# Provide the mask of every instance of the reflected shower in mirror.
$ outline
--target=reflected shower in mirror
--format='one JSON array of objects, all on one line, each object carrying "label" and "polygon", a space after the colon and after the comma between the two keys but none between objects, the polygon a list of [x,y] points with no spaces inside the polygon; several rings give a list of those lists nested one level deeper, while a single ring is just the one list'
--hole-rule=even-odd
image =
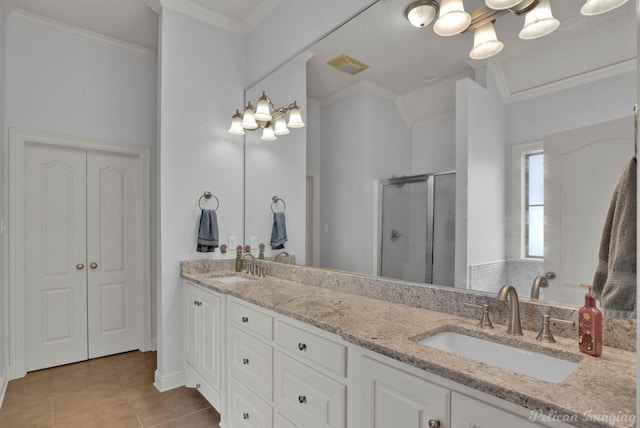
[{"label": "reflected shower in mirror", "polygon": [[[455,214],[449,216],[456,237],[449,241],[454,258],[452,285],[436,278],[419,281],[494,294],[504,283],[512,283],[521,296],[529,296],[534,279],[540,275],[556,276],[540,292],[540,298],[580,305],[584,297],[578,283],[591,282],[597,264],[600,235],[615,183],[633,151],[632,107],[636,102],[636,39],[634,2],[602,15],[585,17],[579,13],[583,0],[550,1],[554,16],[561,26],[550,35],[530,41],[518,38],[525,17],[505,14],[496,21],[495,30],[505,49],[487,61],[469,59],[474,37],[471,31],[451,37],[437,36],[431,27],[414,28],[403,15],[409,1],[387,0],[377,3],[312,46],[247,92],[247,99],[254,99],[264,90],[275,98],[304,100],[303,113],[307,125],[305,139],[261,143],[248,134],[246,142],[246,236],[263,235],[271,226],[264,219],[271,195],[282,195],[288,203],[287,222],[298,221],[287,248],[299,263],[378,276],[380,267],[380,228],[379,183],[392,177],[417,176],[439,171],[455,171]],[[528,192],[526,161],[534,153],[544,157],[544,199]],[[327,63],[343,55],[367,66],[353,75]],[[407,259],[399,276],[413,282],[413,260]],[[543,249],[535,248],[536,224],[542,228]],[[481,8],[485,0],[465,0],[467,10]],[[306,88],[292,85],[304,78]],[[396,227],[401,240],[409,235]]]}]

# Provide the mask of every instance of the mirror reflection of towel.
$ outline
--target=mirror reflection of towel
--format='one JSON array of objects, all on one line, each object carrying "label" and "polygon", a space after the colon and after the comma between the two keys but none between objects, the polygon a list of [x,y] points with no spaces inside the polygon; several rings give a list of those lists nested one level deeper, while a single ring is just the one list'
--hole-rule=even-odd
[{"label": "mirror reflection of towel", "polygon": [[283,249],[286,241],[287,243],[287,236],[285,220],[285,216],[284,212],[274,212],[272,232],[270,244],[272,249]]},{"label": "mirror reflection of towel", "polygon": [[197,252],[213,252],[218,246],[219,241],[218,228],[217,214],[215,210],[203,209],[201,215],[198,233],[197,244]]},{"label": "mirror reflection of towel", "polygon": [[605,222],[599,252],[599,262],[594,277],[592,290],[595,298],[600,299],[605,315],[618,318],[636,318],[636,235],[637,187],[636,176],[637,162],[635,156],[626,166],[616,186]]}]

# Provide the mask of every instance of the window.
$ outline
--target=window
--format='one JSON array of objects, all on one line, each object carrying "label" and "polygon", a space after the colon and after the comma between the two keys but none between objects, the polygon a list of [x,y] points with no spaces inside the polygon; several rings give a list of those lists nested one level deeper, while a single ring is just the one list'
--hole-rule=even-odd
[{"label": "window", "polygon": [[525,181],[524,210],[524,223],[525,257],[532,258],[543,258],[544,254],[544,157],[542,152],[526,153],[524,158],[525,166],[525,172],[524,177]]}]

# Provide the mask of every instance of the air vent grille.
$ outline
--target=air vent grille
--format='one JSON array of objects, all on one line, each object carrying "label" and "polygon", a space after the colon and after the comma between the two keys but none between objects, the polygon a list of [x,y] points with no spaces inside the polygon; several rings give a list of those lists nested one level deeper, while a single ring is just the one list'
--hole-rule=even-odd
[{"label": "air vent grille", "polygon": [[354,75],[369,68],[369,66],[345,54],[343,54],[327,62],[330,65],[339,70],[349,74]]}]

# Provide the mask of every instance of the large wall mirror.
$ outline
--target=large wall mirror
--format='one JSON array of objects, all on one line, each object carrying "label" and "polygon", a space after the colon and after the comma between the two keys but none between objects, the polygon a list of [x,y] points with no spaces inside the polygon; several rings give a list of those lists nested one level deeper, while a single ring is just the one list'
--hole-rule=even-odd
[{"label": "large wall mirror", "polygon": [[[494,294],[505,282],[515,285],[522,297],[529,297],[534,277],[547,275],[549,286],[539,292],[542,299],[580,305],[585,293],[578,284],[593,281],[604,220],[617,180],[634,152],[633,106],[636,102],[636,41],[635,2],[630,1],[614,11],[591,17],[579,15],[584,0],[551,0],[551,8],[561,27],[545,37],[527,41],[517,37],[526,18],[507,13],[494,22],[497,35],[505,48],[493,58],[478,61],[468,57],[474,42],[473,30],[451,37],[436,36],[432,27],[414,28],[403,15],[410,0],[384,0],[376,3],[247,91],[246,98],[254,102],[265,90],[276,107],[296,100],[303,108],[307,126],[271,141],[262,141],[258,132],[246,133],[245,237],[267,244],[267,256],[275,256],[280,250],[269,250],[272,215],[270,203],[274,195],[286,200],[288,241],[283,250],[295,254],[298,263]],[[483,7],[485,0],[464,0],[467,12]],[[361,63],[369,67],[353,75]]]}]

